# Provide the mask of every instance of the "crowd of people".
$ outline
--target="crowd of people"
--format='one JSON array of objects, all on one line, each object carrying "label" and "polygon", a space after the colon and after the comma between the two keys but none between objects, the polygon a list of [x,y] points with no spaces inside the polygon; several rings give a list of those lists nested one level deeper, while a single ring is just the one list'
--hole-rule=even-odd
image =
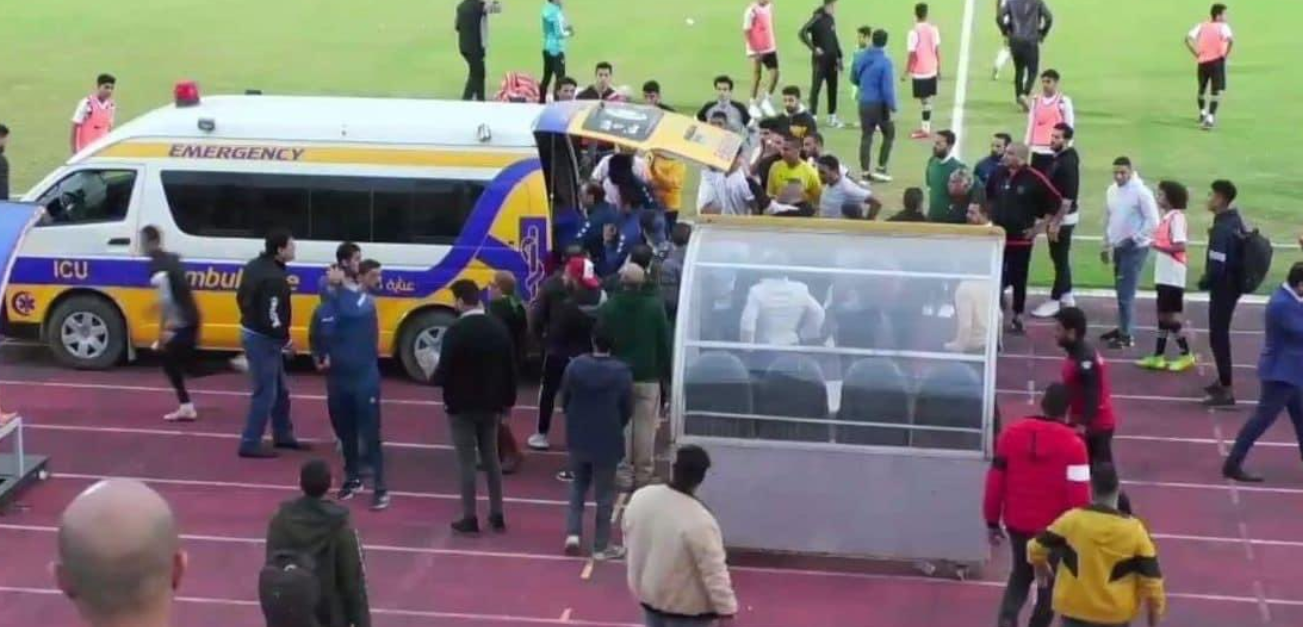
[{"label": "crowd of people", "polygon": [[[664,484],[656,475],[656,443],[670,370],[670,338],[691,226],[681,221],[685,165],[662,155],[644,157],[599,144],[585,144],[582,221],[567,235],[557,270],[526,304],[512,274],[500,271],[486,287],[464,279],[450,285],[458,318],[444,335],[431,383],[442,388],[456,460],[462,513],[450,526],[458,534],[479,534],[478,474],[486,475],[489,530],[507,532],[503,481],[523,460],[509,424],[527,345],[543,347],[542,384],[529,450],[549,450],[556,405],[564,412],[568,468],[557,475],[570,489],[562,551],[584,553],[583,516],[590,491],[597,508],[589,552],[596,561],[627,559],[628,582],[651,627],[710,625],[737,614],[719,525],[695,495],[711,464],[699,446],[679,446]],[[1040,46],[1054,23],[1044,0],[997,0],[997,22],[1008,44],[996,60],[995,75],[1010,56],[1015,63],[1015,102],[1028,114],[1024,135],[995,134],[989,154],[970,168],[959,159],[955,132],[931,128],[941,71],[941,35],[923,2],[915,7],[905,71],[921,114],[912,138],[934,142],[921,187],[909,187],[889,220],[1000,226],[1006,233],[1002,279],[1008,333],[1024,333],[1029,267],[1039,235],[1045,235],[1055,272],[1052,293],[1030,315],[1054,319],[1057,343],[1063,350],[1062,382],[1044,390],[1040,412],[1000,431],[987,481],[983,515],[993,543],[1009,542],[1014,559],[997,624],[1013,627],[1033,585],[1040,587],[1030,625],[1048,626],[1057,612],[1070,627],[1125,625],[1142,613],[1153,626],[1164,614],[1165,599],[1155,546],[1121,487],[1111,443],[1121,420],[1111,398],[1109,361],[1096,349],[1073,293],[1071,249],[1082,214],[1076,114],[1056,69],[1040,70]],[[696,112],[697,119],[747,136],[746,148],[726,171],[704,171],[694,209],[701,214],[796,216],[875,221],[884,207],[870,183],[889,182],[897,98],[887,30],[860,26],[849,78],[855,89],[861,138],[856,172],[826,149],[816,110],[825,94],[829,128],[849,126],[838,116],[838,81],[846,66],[835,23],[837,0],[823,0],[798,32],[811,54],[813,81],[806,101],[799,86],[781,86],[773,2],[757,0],[746,8],[742,33],[753,76],[748,102],[737,101],[731,76],[714,79],[715,97]],[[270,522],[260,588],[269,627],[370,625],[362,546],[344,502],[371,488],[373,511],[390,507],[383,452],[375,295],[383,266],[345,241],[319,288],[309,347],[316,367],[326,375],[330,421],[343,459],[343,476],[332,501],[333,476],[325,460],[308,460],[299,471],[303,495],[282,505]],[[135,481],[109,480],[74,499],[61,520],[56,579],[90,624],[168,625],[173,592],[187,568],[176,521],[162,497]],[[1151,370],[1186,371],[1196,363],[1184,324],[1190,191],[1171,179],[1149,188],[1127,156],[1118,156],[1106,194],[1100,261],[1113,268],[1117,299],[1116,328],[1098,337],[1108,350],[1135,344],[1135,295],[1148,257],[1156,257],[1158,333],[1154,351],[1137,365]],[[292,233],[268,233],[262,254],[245,266],[236,296],[252,393],[238,455],[253,460],[312,448],[294,435],[284,357],[290,345]],[[1206,205],[1214,217],[1200,289],[1209,291],[1209,338],[1218,376],[1206,389],[1209,408],[1234,408],[1230,327],[1237,303],[1263,280],[1262,255],[1237,207],[1238,189],[1228,180],[1212,183]],[[1303,264],[1295,264],[1267,307],[1266,342],[1259,365],[1262,397],[1221,470],[1232,481],[1262,481],[1242,468],[1250,449],[1283,410],[1303,436]],[[163,316],[159,347],[179,404],[169,421],[198,419],[184,382],[203,322],[178,256],[166,250],[160,230],[148,225],[140,233]],[[628,100],[607,61],[595,64],[593,84],[583,88],[567,73],[566,46],[575,32],[558,0],[544,0],[541,100]],[[1214,128],[1232,42],[1224,4],[1186,38],[1198,61],[1200,125]],[[460,52],[469,66],[464,98],[484,100],[489,17],[501,11],[498,0],[462,0],[455,11]],[[74,116],[70,146],[74,153],[112,128],[114,77],[105,74]],[[959,285],[955,297],[961,330],[947,350],[969,350],[983,341],[972,286]],[[612,536],[612,510],[620,491],[633,493],[622,516],[623,546]],[[643,84],[644,103],[665,109],[659,81]],[[0,191],[7,191],[6,127],[0,127]],[[262,441],[271,421],[271,448]]]}]

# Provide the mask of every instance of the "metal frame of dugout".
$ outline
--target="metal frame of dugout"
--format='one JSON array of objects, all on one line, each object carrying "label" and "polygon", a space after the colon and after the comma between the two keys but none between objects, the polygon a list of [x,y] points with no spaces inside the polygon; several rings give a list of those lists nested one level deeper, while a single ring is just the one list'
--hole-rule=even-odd
[{"label": "metal frame of dugout", "polygon": [[[674,341],[672,424],[675,445],[697,444],[707,449],[714,463],[700,495],[718,516],[728,545],[739,549],[898,560],[948,561],[979,566],[990,558],[981,512],[984,475],[993,450],[996,356],[1000,322],[999,300],[1004,233],[997,228],[812,219],[706,216],[695,222],[681,283]],[[974,321],[967,343],[957,342],[964,321]]]}]

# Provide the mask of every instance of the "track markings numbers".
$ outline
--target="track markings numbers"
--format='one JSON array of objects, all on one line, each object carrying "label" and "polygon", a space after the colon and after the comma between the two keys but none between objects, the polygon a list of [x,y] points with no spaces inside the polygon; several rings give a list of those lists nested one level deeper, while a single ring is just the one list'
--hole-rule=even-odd
[{"label": "track markings numbers", "polygon": [[580,574],[580,579],[586,581],[590,580],[593,572],[595,563],[591,558],[586,561],[584,566]]},{"label": "track markings numbers", "polygon": [[1027,405],[1031,406],[1035,404],[1036,390],[1036,386],[1034,380],[1029,380],[1027,383]]},{"label": "track markings numbers", "polygon": [[560,616],[559,621],[562,622],[569,622],[571,618],[572,608],[566,608]]}]

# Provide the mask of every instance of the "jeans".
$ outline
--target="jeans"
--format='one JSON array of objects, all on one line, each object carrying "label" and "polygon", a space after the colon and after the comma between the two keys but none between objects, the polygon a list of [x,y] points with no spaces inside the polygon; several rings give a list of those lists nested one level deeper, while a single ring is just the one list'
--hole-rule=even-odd
[{"label": "jeans", "polygon": [[836,59],[830,55],[825,57],[812,57],[812,84],[810,94],[810,112],[817,117],[819,100],[822,88],[826,83],[828,90],[828,111],[829,115],[837,114],[838,94],[838,84],[839,72]]},{"label": "jeans", "polygon": [[1006,287],[1013,289],[1012,309],[1015,315],[1022,315],[1025,309],[1030,264],[1034,243],[1018,241],[1014,242],[1006,241],[1003,260],[1001,295]]},{"label": "jeans", "polygon": [[1228,458],[1227,465],[1238,468],[1242,465],[1250,450],[1256,442],[1274,423],[1282,411],[1288,412],[1301,448],[1303,450],[1303,388],[1287,383],[1276,381],[1262,381],[1259,403],[1253,415],[1241,428]]},{"label": "jeans", "polygon": [[564,52],[556,55],[551,55],[547,51],[543,51],[543,73],[539,88],[539,104],[545,104],[547,101],[548,92],[551,82],[554,78],[559,81],[562,78],[566,77],[566,65]]},{"label": "jeans", "polygon": [[596,504],[593,551],[598,552],[606,549],[610,542],[612,516],[616,494],[615,481],[616,465],[596,465],[571,459],[570,468],[574,475],[570,488],[566,534],[576,536],[582,536],[582,519],[585,507],[585,498],[590,486],[592,487]]},{"label": "jeans", "polygon": [[[1027,559],[1027,546],[1032,536],[1009,530],[1008,535],[1012,558],[1010,573],[999,611],[998,627],[1017,627],[1019,623],[1019,615],[1027,599],[1029,589],[1035,582],[1035,571]],[[1028,627],[1049,627],[1053,620],[1052,597],[1053,585],[1038,589],[1036,599]]]},{"label": "jeans", "polygon": [[172,335],[162,346],[163,369],[169,381],[176,393],[179,403],[184,404],[190,403],[191,399],[185,385],[184,376],[193,359],[198,338],[198,326],[189,326],[173,330]]},{"label": "jeans", "polygon": [[1058,240],[1049,242],[1049,253],[1054,267],[1055,277],[1051,293],[1051,300],[1058,300],[1067,294],[1071,293],[1073,288],[1070,255],[1074,225],[1065,225],[1060,227]]},{"label": "jeans", "polygon": [[633,415],[626,429],[626,455],[621,467],[622,478],[635,487],[640,487],[648,484],[654,476],[654,460],[656,437],[660,419],[660,382],[635,382],[633,392]]},{"label": "jeans", "polygon": [[327,382],[327,403],[332,425],[340,441],[344,460],[345,481],[359,481],[362,456],[360,449],[364,451],[373,472],[373,489],[378,493],[386,492],[380,423],[380,392],[378,380],[360,383],[340,376],[330,376]]},{"label": "jeans", "polygon": [[1034,86],[1039,79],[1038,75],[1039,69],[1039,46],[1038,42],[1010,39],[1009,47],[1015,66],[1014,86],[1016,98],[1030,95]]},{"label": "jeans", "polygon": [[1235,310],[1241,295],[1237,290],[1223,288],[1215,289],[1210,292],[1209,313],[1209,342],[1216,366],[1220,385],[1228,389],[1233,385],[1232,349],[1230,339],[1230,328]]},{"label": "jeans", "polygon": [[259,447],[270,416],[272,425],[273,441],[278,444],[287,444],[295,442],[292,423],[290,419],[290,401],[284,367],[284,341],[268,337],[252,331],[242,330],[242,344],[248,364],[248,372],[252,388],[249,408],[240,444],[241,450],[254,450]]},{"label": "jeans", "polygon": [[539,410],[537,422],[537,432],[545,435],[549,434],[556,397],[560,390],[560,385],[565,371],[571,360],[569,356],[549,354],[544,356],[542,378],[539,396]]},{"label": "jeans", "polygon": [[884,102],[860,102],[859,107],[859,114],[861,125],[861,135],[859,153],[860,168],[867,173],[871,169],[873,140],[875,131],[879,129],[883,132],[883,143],[879,153],[878,166],[883,169],[887,168],[890,157],[895,135],[895,128],[894,123],[891,119],[891,111]]},{"label": "jeans", "polygon": [[486,100],[486,73],[485,54],[482,50],[477,54],[469,54],[463,53],[463,57],[467,64],[468,73],[463,93],[462,100],[468,101],[473,100],[482,101]]},{"label": "jeans", "polygon": [[1118,329],[1123,336],[1131,336],[1133,331],[1134,303],[1140,277],[1148,258],[1149,246],[1138,246],[1130,241],[1113,249],[1114,277],[1118,311]]},{"label": "jeans", "polygon": [[649,610],[644,607],[644,625],[647,627],[713,627],[718,623],[717,619],[712,617],[688,617],[670,616]]},{"label": "jeans", "polygon": [[503,515],[502,475],[497,450],[498,415],[486,414],[459,414],[449,416],[452,441],[455,449],[458,466],[460,495],[464,518],[476,518],[477,461],[483,464],[490,503],[489,515]]}]

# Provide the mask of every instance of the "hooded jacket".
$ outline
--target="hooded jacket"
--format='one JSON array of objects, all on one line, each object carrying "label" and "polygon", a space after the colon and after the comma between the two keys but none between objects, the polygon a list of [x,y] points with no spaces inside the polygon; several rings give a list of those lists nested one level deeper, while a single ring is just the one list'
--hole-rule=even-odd
[{"label": "hooded jacket", "polygon": [[1068,511],[1028,544],[1028,559],[1034,565],[1047,565],[1052,551],[1060,556],[1054,587],[1053,606],[1055,612],[1065,617],[1095,624],[1126,624],[1138,617],[1141,601],[1148,600],[1161,616],[1165,609],[1165,592],[1155,546],[1141,521],[1110,507],[1093,505]]},{"label": "hooded jacket", "polygon": [[532,304],[529,319],[533,334],[543,341],[545,350],[549,355],[572,358],[587,352],[591,349],[591,337],[598,307],[602,304],[605,295],[600,288],[587,289],[581,286],[569,289],[559,274],[548,279],[540,289],[538,296]]},{"label": "hooded jacket", "polygon": [[283,503],[269,523],[266,546],[268,560],[278,552],[289,551],[311,556],[316,564],[318,579],[321,585],[321,597],[316,612],[319,623],[324,627],[370,627],[370,614],[361,543],[351,523],[349,510],[339,504],[317,498],[304,496]]},{"label": "hooded jacket", "polygon": [[291,301],[292,291],[286,266],[272,254],[263,253],[246,264],[241,274],[236,297],[241,316],[241,327],[274,340],[288,341],[292,314]]},{"label": "hooded jacket", "polygon": [[880,103],[885,104],[890,111],[897,111],[893,63],[883,48],[871,47],[857,52],[852,66],[851,79],[858,89],[858,100],[860,104]]},{"label": "hooded jacket", "polygon": [[1090,496],[1088,455],[1083,440],[1065,424],[1044,417],[1030,417],[1016,422],[1001,433],[997,442],[995,456],[986,478],[984,513],[988,527],[997,528],[1002,524],[1011,531],[1030,536],[1042,531],[1061,515],[1070,509],[1088,504]]},{"label": "hooded jacket", "polygon": [[624,429],[632,415],[632,375],[628,365],[610,356],[583,355],[573,360],[566,368],[560,388],[561,402],[565,410],[567,443],[571,459],[601,467],[613,467],[624,457],[625,447]]}]

